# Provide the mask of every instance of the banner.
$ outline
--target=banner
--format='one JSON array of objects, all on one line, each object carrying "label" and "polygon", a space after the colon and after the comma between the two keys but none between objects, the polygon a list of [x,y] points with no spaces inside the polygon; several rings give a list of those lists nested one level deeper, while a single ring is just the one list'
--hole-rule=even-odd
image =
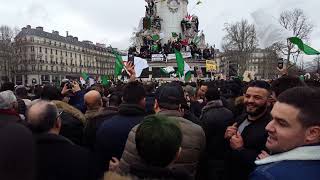
[{"label": "banner", "polygon": [[213,72],[217,70],[217,65],[215,61],[211,60],[206,60],[206,71],[209,72]]},{"label": "banner", "polygon": [[152,54],[151,62],[152,60],[153,62],[156,61],[164,61],[164,57],[163,54]]},{"label": "banner", "polygon": [[[182,56],[184,59],[191,58],[192,57],[191,52],[181,52]],[[167,59],[170,60],[176,59],[176,55],[174,54],[168,54]]]}]

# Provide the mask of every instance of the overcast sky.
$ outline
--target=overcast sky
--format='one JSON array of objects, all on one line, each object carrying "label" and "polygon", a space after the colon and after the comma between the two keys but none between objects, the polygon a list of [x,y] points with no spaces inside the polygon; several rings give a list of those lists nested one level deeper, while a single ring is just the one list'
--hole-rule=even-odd
[{"label": "overcast sky", "polygon": [[[16,26],[20,28],[29,24],[33,27],[38,26],[43,26],[45,31],[50,32],[53,30],[59,31],[64,37],[67,30],[71,35],[79,37],[79,40],[90,40],[94,42],[106,43],[121,49],[127,49],[133,30],[137,27],[140,20],[144,15],[145,9],[145,1],[143,0],[49,0],[0,0],[0,24],[8,25],[13,27]],[[214,45],[219,48],[224,35],[223,28],[225,23],[232,23],[247,18],[250,22],[254,22],[250,14],[257,10],[263,10],[268,13],[277,18],[282,11],[287,10],[291,10],[294,8],[301,8],[315,26],[310,39],[310,45],[320,51],[320,14],[319,10],[320,4],[320,0],[222,0],[202,0],[203,4],[193,8],[197,0],[189,0],[189,13],[198,15],[200,22],[200,29],[203,29],[208,43]]]}]

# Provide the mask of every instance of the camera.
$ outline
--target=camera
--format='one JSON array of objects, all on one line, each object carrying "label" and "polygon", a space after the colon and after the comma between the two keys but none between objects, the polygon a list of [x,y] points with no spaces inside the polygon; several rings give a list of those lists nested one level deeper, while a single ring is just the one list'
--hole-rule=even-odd
[{"label": "camera", "polygon": [[68,81],[66,84],[67,89],[72,89],[73,87],[73,86],[72,82]]}]

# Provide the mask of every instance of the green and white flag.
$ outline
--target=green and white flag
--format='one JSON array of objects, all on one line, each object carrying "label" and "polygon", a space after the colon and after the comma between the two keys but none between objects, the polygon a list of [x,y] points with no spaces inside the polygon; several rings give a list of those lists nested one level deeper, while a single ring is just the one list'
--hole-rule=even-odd
[{"label": "green and white flag", "polygon": [[112,49],[112,51],[115,56],[115,67],[114,74],[115,72],[115,77],[119,77],[117,76],[121,75],[122,71],[124,67],[123,61],[121,56],[116,52]]},{"label": "green and white flag", "polygon": [[181,53],[181,52],[175,49],[176,60],[178,69],[177,73],[179,77],[184,77],[184,79],[185,81],[189,81],[191,78],[191,69],[189,65],[185,62]]},{"label": "green and white flag", "polygon": [[166,74],[169,74],[175,72],[174,68],[171,66],[169,66],[167,67],[159,69]]},{"label": "green and white flag", "polygon": [[320,55],[320,52],[305,44],[303,42],[300,38],[296,37],[295,37],[288,38],[289,41],[294,44],[298,46],[298,48],[306,54],[309,55]]},{"label": "green and white flag", "polygon": [[104,75],[102,75],[101,78],[102,85],[107,86],[109,85],[109,80],[108,76]]}]

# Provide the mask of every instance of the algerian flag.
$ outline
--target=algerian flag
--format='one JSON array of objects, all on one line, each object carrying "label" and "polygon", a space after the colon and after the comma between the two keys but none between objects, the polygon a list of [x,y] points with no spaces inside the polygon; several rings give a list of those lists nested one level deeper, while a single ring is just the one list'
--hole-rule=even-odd
[{"label": "algerian flag", "polygon": [[305,53],[305,54],[310,55],[319,55],[320,53],[320,52],[305,44],[303,42],[300,38],[296,37],[292,37],[287,39],[292,43],[297,45],[299,49]]},{"label": "algerian flag", "polygon": [[120,74],[121,75],[123,67],[124,67],[122,58],[118,53],[113,50],[112,49],[114,56],[115,54],[115,68],[114,73],[115,71],[115,75],[117,78]]},{"label": "algerian flag", "polygon": [[198,45],[199,44],[201,39],[200,38],[198,35],[195,35],[192,41],[195,45]]},{"label": "algerian flag", "polygon": [[82,78],[84,77],[80,77],[80,81],[82,85],[86,84],[86,81]]},{"label": "algerian flag", "polygon": [[169,66],[165,68],[161,68],[160,70],[165,73],[168,74],[173,73],[175,71],[173,67],[171,66]]},{"label": "algerian flag", "polygon": [[101,77],[102,85],[107,86],[109,85],[109,81],[107,76],[106,75],[102,75]]},{"label": "algerian flag", "polygon": [[178,72],[179,77],[184,77],[185,81],[189,81],[191,78],[191,69],[189,65],[185,62],[182,55],[180,51],[175,50],[176,59],[178,68],[177,74]]},{"label": "algerian flag", "polygon": [[[81,76],[83,79],[85,81],[89,79],[89,75],[85,72],[83,72],[82,71]],[[80,80],[81,80],[81,79],[80,78]]]},{"label": "algerian flag", "polygon": [[184,75],[184,60],[182,55],[181,52],[175,49],[174,49],[176,57],[177,67],[178,67],[177,74],[181,77],[185,76]]},{"label": "algerian flag", "polygon": [[186,81],[190,81],[191,80],[191,76],[192,72],[191,74],[191,69],[189,65],[185,62],[184,63],[184,80]]},{"label": "algerian flag", "polygon": [[[136,67],[134,67],[136,75],[136,77],[140,77],[143,70],[149,67],[149,66],[146,59],[145,59],[138,57],[134,57],[134,66]],[[122,56],[123,61],[125,61],[126,62],[128,58],[128,56]]]}]

